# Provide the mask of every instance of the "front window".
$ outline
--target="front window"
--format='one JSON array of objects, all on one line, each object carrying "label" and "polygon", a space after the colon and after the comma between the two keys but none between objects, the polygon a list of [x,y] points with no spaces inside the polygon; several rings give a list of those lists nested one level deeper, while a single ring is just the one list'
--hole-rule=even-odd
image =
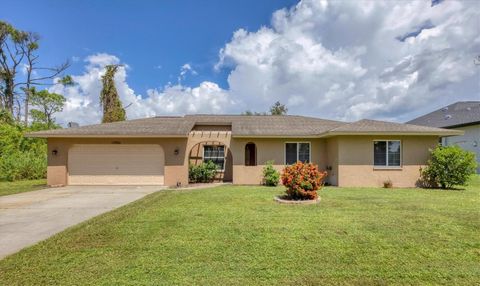
[{"label": "front window", "polygon": [[384,141],[374,141],[374,166],[386,167],[385,166],[397,167],[401,166],[401,142],[398,140],[386,140]]},{"label": "front window", "polygon": [[215,146],[205,145],[204,147],[204,151],[203,162],[207,163],[205,162],[211,161],[217,165],[217,169],[221,171],[224,170],[225,156],[225,146]]},{"label": "front window", "polygon": [[299,161],[306,163],[310,162],[310,143],[306,142],[307,143],[303,143],[299,142],[300,143],[286,143],[285,146],[285,161],[286,165],[290,165],[295,163]]}]

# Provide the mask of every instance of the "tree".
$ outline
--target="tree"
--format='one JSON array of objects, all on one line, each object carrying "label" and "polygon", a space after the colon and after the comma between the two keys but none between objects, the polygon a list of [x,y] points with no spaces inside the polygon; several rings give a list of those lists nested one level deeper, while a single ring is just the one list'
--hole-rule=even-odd
[{"label": "tree", "polygon": [[45,124],[49,129],[55,127],[55,119],[53,118],[53,114],[62,111],[64,106],[65,101],[65,97],[59,94],[53,93],[48,92],[47,90],[43,90],[39,92],[33,91],[30,99],[33,106],[40,108],[30,110],[33,122]]},{"label": "tree", "polygon": [[15,93],[14,82],[17,71],[21,64],[25,55],[22,53],[22,46],[25,42],[27,36],[25,32],[17,30],[12,26],[6,22],[0,21],[0,86],[1,107],[9,112],[12,116],[14,115],[15,97]]},{"label": "tree", "polygon": [[421,172],[423,184],[427,187],[440,187],[444,189],[453,187],[454,186],[465,186],[470,176],[476,173],[476,169],[477,165],[474,153],[464,150],[458,146],[454,145],[455,146],[438,146],[431,151],[431,159],[428,160],[427,165]]},{"label": "tree", "polygon": [[[67,61],[57,67],[44,67],[39,65],[39,57],[38,53],[40,36],[35,33],[22,31],[15,28],[6,22],[0,21],[0,109],[5,109],[19,122],[23,108],[24,121],[25,125],[28,125],[29,106],[34,86],[39,86],[53,84],[51,80],[63,73],[71,64]],[[25,75],[18,75],[19,68],[24,68]]]},{"label": "tree", "polygon": [[73,79],[70,75],[67,75],[62,78],[58,80],[58,84],[59,83],[65,86],[71,86],[75,85],[75,83]]},{"label": "tree", "polygon": [[282,104],[278,101],[272,105],[270,109],[271,116],[272,115],[286,115],[288,111],[287,107],[283,104]]},{"label": "tree", "polygon": [[126,113],[119,98],[114,82],[114,76],[119,66],[117,65],[107,65],[105,74],[102,78],[102,82],[103,86],[100,96],[100,102],[103,109],[103,114],[102,123],[114,122],[118,121],[122,121],[126,120]]},{"label": "tree", "polygon": [[267,113],[265,112],[253,112],[249,110],[246,111],[242,113],[241,114],[241,115],[254,116],[254,115],[257,116],[267,115]]}]

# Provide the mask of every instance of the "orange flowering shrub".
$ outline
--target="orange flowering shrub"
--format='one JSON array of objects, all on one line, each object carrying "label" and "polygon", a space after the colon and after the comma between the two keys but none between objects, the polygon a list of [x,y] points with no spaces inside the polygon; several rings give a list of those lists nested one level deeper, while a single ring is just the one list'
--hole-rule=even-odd
[{"label": "orange flowering shrub", "polygon": [[285,167],[282,173],[281,179],[283,184],[287,189],[286,191],[289,199],[298,200],[313,200],[318,198],[317,192],[323,185],[323,181],[327,175],[327,172],[319,172],[318,166],[311,163],[296,162],[295,164]]}]

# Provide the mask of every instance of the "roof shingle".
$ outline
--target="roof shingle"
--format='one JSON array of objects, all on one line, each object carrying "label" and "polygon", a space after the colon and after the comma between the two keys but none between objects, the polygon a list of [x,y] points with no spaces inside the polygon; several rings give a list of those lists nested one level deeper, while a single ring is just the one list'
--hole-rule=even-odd
[{"label": "roof shingle", "polygon": [[409,124],[413,124],[427,126],[446,128],[451,128],[456,126],[460,126],[474,124],[480,124],[480,101],[466,101],[464,102],[457,102],[448,106],[442,108],[427,114],[419,117],[407,122]]},{"label": "roof shingle", "polygon": [[112,123],[91,125],[81,127],[34,132],[27,135],[33,137],[120,137],[124,136],[137,137],[186,137],[195,125],[231,125],[232,137],[318,137],[345,134],[362,134],[369,133],[376,134],[380,133],[397,134],[440,135],[457,135],[458,131],[414,125],[370,120],[362,120],[350,123],[310,117],[292,115],[278,116],[256,116],[234,115],[187,115],[183,117],[157,117],[124,121]]},{"label": "roof shingle", "polygon": [[378,133],[397,134],[423,134],[456,135],[460,133],[454,130],[450,130],[432,127],[423,126],[390,122],[365,119],[346,124],[331,130],[327,133],[332,134],[361,134],[370,133],[374,134]]}]

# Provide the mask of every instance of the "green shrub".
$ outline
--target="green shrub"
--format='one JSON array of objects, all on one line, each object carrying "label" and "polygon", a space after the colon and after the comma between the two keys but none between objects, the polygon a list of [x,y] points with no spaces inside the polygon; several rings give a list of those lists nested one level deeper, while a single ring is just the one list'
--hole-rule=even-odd
[{"label": "green shrub", "polygon": [[468,180],[471,175],[476,173],[476,169],[477,165],[474,153],[462,149],[458,146],[449,146],[443,147],[438,145],[435,149],[431,150],[431,159],[427,162],[427,166],[421,170],[421,178],[422,182],[425,187],[440,187],[444,189],[453,187],[454,186],[462,186],[466,185]]},{"label": "green shrub", "polygon": [[266,165],[263,169],[263,181],[264,185],[269,186],[277,186],[279,182],[280,178],[280,174],[279,173],[273,166],[274,161],[268,161],[267,160]]},{"label": "green shrub", "polygon": [[0,122],[0,180],[6,180],[10,181],[28,179],[37,179],[46,177],[46,154],[47,148],[45,139],[31,138],[26,138],[24,135],[25,132],[36,131],[39,129],[27,128],[19,124],[13,123]]},{"label": "green shrub", "polygon": [[211,161],[207,161],[209,162],[202,162],[201,164],[197,165],[190,165],[189,168],[189,182],[194,183],[205,183],[212,182],[214,179],[217,172],[217,165]]},{"label": "green shrub", "polygon": [[326,172],[319,172],[317,166],[311,163],[306,163],[298,162],[294,164],[284,168],[282,175],[282,183],[287,189],[286,191],[288,199],[297,200],[313,200],[318,198],[317,191],[323,186],[323,180],[326,178],[327,174]]},{"label": "green shrub", "polygon": [[2,156],[0,159],[0,180],[15,181],[19,180],[34,179],[40,179],[46,177],[46,170],[47,164],[46,151],[39,155],[31,151],[26,152],[15,152],[6,156]]}]

